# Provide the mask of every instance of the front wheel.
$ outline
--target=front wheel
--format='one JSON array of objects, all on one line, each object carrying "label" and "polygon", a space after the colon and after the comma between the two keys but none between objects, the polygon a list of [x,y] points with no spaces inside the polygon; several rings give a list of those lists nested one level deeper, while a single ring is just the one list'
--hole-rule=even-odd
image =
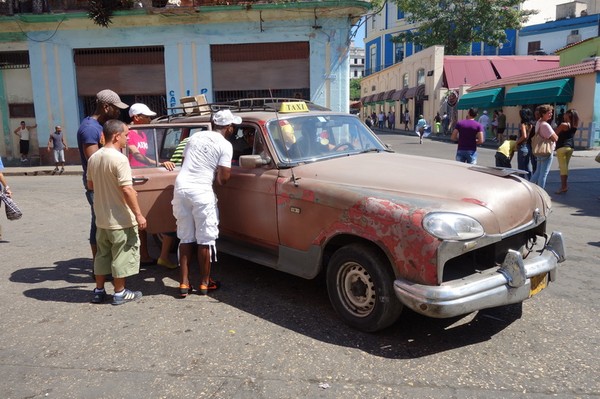
[{"label": "front wheel", "polygon": [[395,295],[393,288],[394,276],[387,260],[384,256],[365,245],[359,244],[351,244],[343,247],[336,251],[330,260],[327,270],[327,287],[330,300],[338,315],[348,324],[360,330],[367,332],[372,332],[380,330],[394,323],[402,312],[402,305]]}]

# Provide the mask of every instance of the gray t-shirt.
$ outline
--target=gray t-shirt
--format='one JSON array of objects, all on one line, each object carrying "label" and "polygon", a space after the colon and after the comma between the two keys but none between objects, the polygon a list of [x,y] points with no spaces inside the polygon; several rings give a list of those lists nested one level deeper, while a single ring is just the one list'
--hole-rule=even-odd
[{"label": "gray t-shirt", "polygon": [[61,133],[55,131],[51,134],[51,138],[53,143],[53,149],[56,150],[64,150],[63,139],[62,141],[63,135],[62,131]]}]

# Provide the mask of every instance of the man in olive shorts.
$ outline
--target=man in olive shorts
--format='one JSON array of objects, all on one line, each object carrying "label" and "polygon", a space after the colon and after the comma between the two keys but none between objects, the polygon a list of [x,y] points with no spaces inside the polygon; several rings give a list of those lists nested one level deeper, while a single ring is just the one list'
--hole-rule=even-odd
[{"label": "man in olive shorts", "polygon": [[96,216],[97,234],[96,232],[97,252],[94,262],[94,270],[96,285],[91,303],[102,303],[106,300],[105,275],[112,274],[114,288],[113,305],[119,305],[140,299],[143,294],[139,291],[132,291],[125,288],[125,278],[139,273],[140,261],[138,228],[142,230],[146,228],[146,220],[142,214],[137,201],[137,195],[132,185],[132,175],[128,158],[120,151],[127,146],[128,126],[122,122],[114,119],[107,121],[102,128],[106,145],[94,153],[88,160],[87,177],[88,189],[94,192],[94,209]]}]

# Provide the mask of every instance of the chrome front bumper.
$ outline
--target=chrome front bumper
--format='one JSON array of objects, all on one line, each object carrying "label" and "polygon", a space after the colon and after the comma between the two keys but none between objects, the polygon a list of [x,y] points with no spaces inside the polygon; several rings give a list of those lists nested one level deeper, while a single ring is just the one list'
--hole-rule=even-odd
[{"label": "chrome front bumper", "polygon": [[561,232],[553,232],[541,254],[535,258],[524,260],[519,252],[510,250],[503,263],[499,268],[487,270],[464,278],[443,283],[439,286],[432,286],[415,284],[403,279],[396,279],[394,283],[394,289],[397,296],[404,305],[419,313],[430,317],[441,318],[447,318],[465,314],[482,309],[521,302],[530,297],[531,277],[538,276],[548,272],[549,281],[555,281],[557,265],[566,259],[565,247]]}]

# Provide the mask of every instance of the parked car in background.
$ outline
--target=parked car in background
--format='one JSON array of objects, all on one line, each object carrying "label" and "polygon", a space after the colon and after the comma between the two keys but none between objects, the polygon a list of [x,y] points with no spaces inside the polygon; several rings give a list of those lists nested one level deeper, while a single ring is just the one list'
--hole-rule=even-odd
[{"label": "parked car in background", "polygon": [[[211,110],[227,107],[243,119],[233,138],[234,156],[230,182],[217,188],[221,233],[217,245],[219,250],[306,279],[325,278],[331,305],[347,324],[364,331],[377,331],[395,323],[404,306],[427,316],[443,318],[456,316],[487,308],[521,302],[536,294],[555,278],[557,265],[566,259],[563,238],[560,232],[546,233],[546,223],[551,211],[551,200],[544,190],[522,178],[514,170],[476,166],[456,162],[394,153],[354,115],[334,112],[300,101],[265,99],[250,99],[224,104],[208,106],[209,110],[158,118],[151,125],[138,125],[152,141],[148,153],[162,160],[168,160],[178,143],[186,137],[210,129]],[[134,170],[134,185],[151,234],[176,230],[171,207],[173,187],[178,169],[170,172],[162,168],[148,167]]]}]

